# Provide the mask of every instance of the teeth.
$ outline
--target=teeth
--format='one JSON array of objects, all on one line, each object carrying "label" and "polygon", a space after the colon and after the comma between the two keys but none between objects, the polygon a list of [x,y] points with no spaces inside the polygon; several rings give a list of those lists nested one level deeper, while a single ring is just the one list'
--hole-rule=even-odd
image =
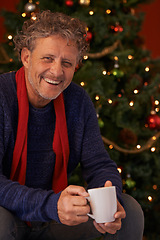
[{"label": "teeth", "polygon": [[52,84],[58,85],[60,82],[61,81],[55,81],[48,78],[44,78],[45,81]]}]

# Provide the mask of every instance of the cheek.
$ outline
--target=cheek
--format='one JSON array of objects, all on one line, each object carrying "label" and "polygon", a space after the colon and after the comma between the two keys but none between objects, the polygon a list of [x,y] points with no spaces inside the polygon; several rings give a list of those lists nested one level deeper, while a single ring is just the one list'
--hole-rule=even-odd
[{"label": "cheek", "polygon": [[74,69],[68,73],[68,78],[67,76],[68,80],[69,81],[71,82],[73,78],[75,71],[75,69]]}]

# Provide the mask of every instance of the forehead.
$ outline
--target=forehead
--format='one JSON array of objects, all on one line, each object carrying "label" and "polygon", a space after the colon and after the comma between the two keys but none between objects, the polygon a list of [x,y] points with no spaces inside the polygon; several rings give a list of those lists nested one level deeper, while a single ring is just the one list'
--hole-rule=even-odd
[{"label": "forehead", "polygon": [[66,38],[62,38],[62,37],[57,35],[53,35],[45,38],[37,38],[35,41],[35,46],[34,50],[40,53],[42,53],[42,52],[51,54],[55,53],[59,54],[61,53],[74,55],[78,55],[78,50],[77,46],[75,42],[71,40],[67,40]]}]

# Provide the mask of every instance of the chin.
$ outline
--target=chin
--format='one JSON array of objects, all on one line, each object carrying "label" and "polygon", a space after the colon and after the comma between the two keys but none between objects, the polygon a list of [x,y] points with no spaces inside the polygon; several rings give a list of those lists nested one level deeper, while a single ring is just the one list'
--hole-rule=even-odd
[{"label": "chin", "polygon": [[62,92],[60,92],[51,96],[49,96],[41,95],[41,97],[47,100],[53,100],[57,98]]}]

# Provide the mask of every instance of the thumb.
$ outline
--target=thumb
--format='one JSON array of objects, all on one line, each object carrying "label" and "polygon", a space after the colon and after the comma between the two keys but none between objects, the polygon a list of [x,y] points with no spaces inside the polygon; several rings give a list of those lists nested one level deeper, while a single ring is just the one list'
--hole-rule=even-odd
[{"label": "thumb", "polygon": [[112,182],[110,181],[106,181],[104,187],[108,187],[112,186]]}]

